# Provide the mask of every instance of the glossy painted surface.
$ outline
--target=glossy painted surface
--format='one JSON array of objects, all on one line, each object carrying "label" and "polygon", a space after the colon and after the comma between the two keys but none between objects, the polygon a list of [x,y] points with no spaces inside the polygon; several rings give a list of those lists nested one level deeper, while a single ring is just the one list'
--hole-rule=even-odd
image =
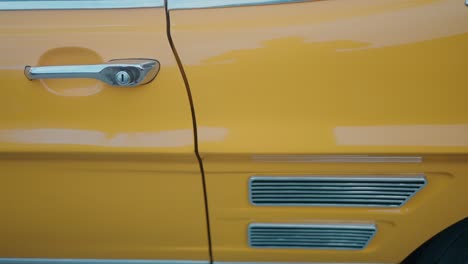
[{"label": "glossy painted surface", "polygon": [[[193,152],[193,138],[189,104],[183,83],[176,63],[166,37],[164,9],[160,8],[155,9],[62,11],[2,11],[0,18],[1,55],[0,76],[2,83],[2,96],[0,100],[0,151],[40,151],[135,152],[145,152],[184,153]],[[154,58],[160,61],[161,69],[156,79],[149,84],[131,89],[121,89],[105,85],[95,80],[56,80],[28,81],[23,72],[24,66],[66,65],[102,63],[112,59],[133,58]]]},{"label": "glossy painted surface", "polygon": [[[462,0],[350,0],[346,1],[312,1],[279,5],[181,10],[170,10],[171,33],[188,78],[193,96],[199,132],[199,149],[203,159],[207,183],[214,261],[327,262],[344,262],[397,263],[435,234],[468,215],[466,188],[468,177],[468,107],[466,103],[468,80],[464,71],[468,66],[468,14]],[[248,202],[248,180],[253,175],[372,175],[425,174],[428,185],[403,207],[394,209],[274,207],[255,207]],[[360,251],[294,250],[251,249],[247,243],[247,227],[251,222],[312,223],[374,222],[379,230],[367,249]],[[373,162],[372,155],[384,157],[383,162]],[[369,162],[352,156],[371,155]]]},{"label": "glossy painted surface", "polygon": [[[191,113],[184,84],[167,39],[165,11],[162,7],[153,9],[40,11],[0,11],[0,78],[1,82],[0,111],[0,210],[0,258],[63,258],[177,260],[209,260],[206,224],[200,172],[194,152]],[[37,66],[57,65],[94,64],[122,58],[153,58],[160,61],[161,69],[156,79],[149,84],[132,88],[121,88],[108,86],[97,80],[62,79],[28,81],[23,72],[25,65]]]},{"label": "glossy painted surface", "polygon": [[182,156],[154,155],[105,155],[89,153],[77,154],[8,154],[1,154],[0,165],[3,171],[0,180],[0,235],[0,257],[5,258],[86,258],[91,259],[208,260],[206,232],[202,187],[197,164],[191,155]]},{"label": "glossy painted surface", "polygon": [[[205,172],[207,179],[208,198],[214,258],[217,261],[237,261],[306,262],[311,261],[344,263],[348,262],[371,263],[398,263],[421,244],[448,226],[468,216],[468,198],[466,194],[466,187],[468,183],[468,156],[426,156],[421,164],[401,163],[320,163],[285,161],[254,161],[250,155],[220,155],[206,157]],[[428,181],[427,185],[402,207],[389,209],[382,208],[302,207],[253,206],[248,199],[248,183],[251,175],[266,174],[280,177],[286,175],[302,176],[307,175],[341,175],[346,173],[356,175],[417,175],[424,173]],[[350,251],[283,249],[256,249],[248,247],[247,230],[249,223],[370,223],[376,223],[377,233],[365,250]]]},{"label": "glossy painted surface", "polygon": [[[200,134],[200,153],[277,153],[329,154],[351,153],[468,153],[468,106],[464,101],[468,94],[465,70],[468,66],[468,12],[463,2],[458,0],[352,0],[348,1],[313,1],[280,5],[184,10],[171,10],[172,36],[188,77],[193,95]],[[203,131],[207,128],[218,133],[215,138]]]}]

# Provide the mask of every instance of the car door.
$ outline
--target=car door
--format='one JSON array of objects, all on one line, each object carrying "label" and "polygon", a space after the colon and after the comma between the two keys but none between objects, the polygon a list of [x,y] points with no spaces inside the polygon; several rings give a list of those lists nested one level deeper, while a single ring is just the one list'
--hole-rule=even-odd
[{"label": "car door", "polygon": [[468,215],[464,187],[467,183],[468,117],[466,69],[468,65],[468,11],[463,0],[420,1],[416,0],[277,1],[199,1],[169,0],[170,33],[192,91],[197,122],[199,152],[202,157],[206,181],[212,243],[213,260],[242,262],[399,263],[421,244],[445,228]]},{"label": "car door", "polygon": [[[207,231],[201,174],[194,150],[194,139],[190,106],[183,80],[166,35],[166,15],[163,1],[121,1],[107,0],[85,1],[2,1],[0,5],[0,169],[0,263],[121,263],[141,263],[136,260],[146,260],[150,263],[204,263],[209,261]],[[142,75],[158,64],[160,69],[156,76]]]}]

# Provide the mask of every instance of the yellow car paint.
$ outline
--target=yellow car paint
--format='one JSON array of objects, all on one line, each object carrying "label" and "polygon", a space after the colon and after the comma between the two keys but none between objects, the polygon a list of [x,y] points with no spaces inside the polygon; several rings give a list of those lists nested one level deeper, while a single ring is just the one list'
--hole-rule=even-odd
[{"label": "yellow car paint", "polygon": [[[291,4],[170,11],[171,33],[190,85],[197,118],[198,146],[205,172],[214,261],[327,262],[366,262],[397,263],[432,236],[468,215],[466,188],[468,179],[468,113],[465,71],[468,65],[468,13],[462,0],[348,0],[344,1],[308,1]],[[161,8],[116,10],[68,10],[0,11],[0,78],[2,82],[0,102],[0,238],[0,258],[140,259],[171,260],[209,260],[209,254],[202,181],[196,157],[190,107],[182,77],[167,38],[165,10]],[[401,208],[255,207],[248,202],[248,181],[251,176],[328,175],[424,175],[429,184]],[[376,223],[377,233],[367,248],[361,251],[307,250],[299,249],[252,249],[247,244],[247,225],[256,222],[307,223]],[[162,68],[155,81],[147,85],[130,89],[110,87],[93,80],[27,80],[22,72],[25,66],[102,63],[109,60],[134,57],[158,59]]]},{"label": "yellow car paint", "polygon": [[[468,215],[467,177],[468,129],[467,80],[465,72],[468,67],[468,12],[462,0],[349,0],[345,1],[309,1],[291,4],[170,11],[171,34],[188,79],[193,96],[199,135],[199,150],[203,160],[206,178],[214,261],[329,262],[398,263],[420,245],[445,228]],[[428,185],[403,207],[394,209],[370,208],[262,207],[250,205],[248,198],[248,178],[257,175],[280,176],[299,175],[399,175],[426,174]],[[247,229],[248,223],[269,222],[286,223],[351,222],[376,222],[378,232],[367,249],[360,251],[308,250],[294,249],[253,249],[248,246]],[[351,161],[354,155],[382,156],[385,162]],[[421,158],[422,162],[393,161],[387,157]]]},{"label": "yellow car paint", "polygon": [[[161,8],[109,10],[58,10],[0,11],[0,78],[1,82],[0,113],[0,258],[140,259],[209,260],[205,211],[199,166],[194,153],[193,129],[189,102],[180,72],[167,39],[165,9]],[[25,66],[95,64],[123,58],[148,58],[160,60],[162,67],[156,79],[148,85],[132,88],[109,87],[96,80],[27,80],[23,72]]]},{"label": "yellow car paint", "polygon": [[[468,183],[468,156],[441,156],[427,155],[422,157],[424,161],[420,163],[395,163],[309,162],[302,156],[296,156],[294,160],[287,156],[279,160],[277,155],[265,156],[260,159],[250,155],[207,155],[204,162],[207,185],[214,261],[301,262],[376,263],[399,263],[420,245],[445,228],[468,216],[468,198],[464,192]],[[305,207],[285,207],[253,206],[248,199],[248,179],[253,176],[281,176],[318,175],[322,176],[345,175],[419,175],[423,173],[429,183],[401,208],[387,208]],[[249,223],[282,223],[376,223],[377,233],[365,250],[314,250],[292,249],[259,249],[249,248],[247,241],[247,227]]]},{"label": "yellow car paint", "polygon": [[468,13],[463,1],[453,0],[349,0],[345,1],[312,1],[288,4],[170,11],[172,36],[189,81],[194,101],[200,135],[200,153],[293,153],[297,154],[416,153],[468,153],[468,106],[465,102],[468,80],[465,75],[468,64]]}]

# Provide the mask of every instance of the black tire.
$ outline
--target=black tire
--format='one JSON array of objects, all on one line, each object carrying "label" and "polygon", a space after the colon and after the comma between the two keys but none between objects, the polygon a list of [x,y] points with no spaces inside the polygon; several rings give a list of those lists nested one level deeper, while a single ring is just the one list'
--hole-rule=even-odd
[{"label": "black tire", "polygon": [[468,264],[468,218],[465,219],[449,227],[429,240],[404,260],[402,264]]}]

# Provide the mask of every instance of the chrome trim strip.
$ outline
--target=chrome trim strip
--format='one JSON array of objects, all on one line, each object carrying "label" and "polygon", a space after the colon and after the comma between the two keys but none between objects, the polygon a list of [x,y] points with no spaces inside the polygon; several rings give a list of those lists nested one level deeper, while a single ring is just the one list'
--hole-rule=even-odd
[{"label": "chrome trim strip", "polygon": [[236,262],[218,261],[214,261],[213,264],[396,264],[394,263],[383,263],[371,262],[373,263],[365,262]]},{"label": "chrome trim strip", "polygon": [[180,260],[125,260],[103,259],[63,259],[41,258],[0,258],[0,264],[209,264],[209,261],[202,261]]},{"label": "chrome trim strip", "polygon": [[[351,250],[361,250],[366,248],[377,232],[377,228],[375,224],[310,224],[275,223],[251,223],[248,227],[248,242],[250,247],[255,248],[286,248],[309,249]],[[357,238],[348,239],[350,233],[358,234],[361,236]],[[257,234],[264,233],[268,235],[268,238],[259,238]],[[308,236],[307,238],[303,238],[299,243],[294,240],[299,240],[298,236]],[[265,246],[257,246],[263,242]],[[293,231],[296,227],[301,230]],[[291,236],[291,231],[296,233]],[[252,237],[257,235],[257,239]],[[275,240],[275,235],[278,236]],[[252,230],[256,228],[258,230]],[[309,246],[305,245],[312,244]]]},{"label": "chrome trim strip", "polygon": [[19,0],[15,1],[5,0],[0,0],[0,10],[46,10],[69,9],[110,9],[133,8],[139,8],[164,7],[164,0]]},{"label": "chrome trim strip", "polygon": [[[299,176],[262,176],[258,175],[250,177],[248,185],[248,198],[250,203],[255,206],[268,206],[281,207],[290,206],[313,207],[354,207],[377,208],[399,208],[403,206],[427,185],[427,180],[423,173],[420,175],[331,175],[327,176],[321,175]],[[266,190],[261,190],[262,186],[253,187],[253,183],[256,181],[261,183],[262,180],[272,182],[267,184]],[[310,181],[301,185],[291,183],[295,181]],[[363,182],[367,181],[378,182],[373,184],[365,183],[360,184],[361,180]],[[404,182],[411,182],[419,181],[423,184],[415,183],[409,183],[404,186]],[[393,180],[395,182],[394,186],[390,185]],[[258,202],[262,199],[269,202]],[[327,184],[320,183],[327,180]],[[273,200],[279,201],[274,204]],[[384,182],[387,186],[383,186]],[[265,192],[269,194],[262,194]]]},{"label": "chrome trim strip", "polygon": [[258,5],[279,4],[283,3],[304,2],[308,0],[168,0],[168,10],[187,9],[212,8],[229,7],[234,7],[247,6]]},{"label": "chrome trim strip", "polygon": [[374,224],[359,224],[355,223],[349,224],[331,224],[313,223],[307,224],[309,223],[252,223],[248,225],[250,226],[248,227],[285,227],[300,228],[304,227],[317,228],[330,228],[345,229],[349,228],[356,229],[371,229],[376,230],[376,228]]},{"label": "chrome trim strip", "polygon": [[255,155],[251,157],[252,160],[260,162],[284,162],[307,163],[421,163],[423,160],[423,158],[419,156],[379,156],[357,155]]}]

